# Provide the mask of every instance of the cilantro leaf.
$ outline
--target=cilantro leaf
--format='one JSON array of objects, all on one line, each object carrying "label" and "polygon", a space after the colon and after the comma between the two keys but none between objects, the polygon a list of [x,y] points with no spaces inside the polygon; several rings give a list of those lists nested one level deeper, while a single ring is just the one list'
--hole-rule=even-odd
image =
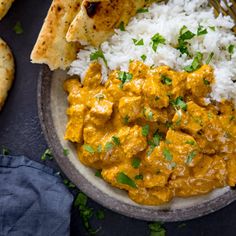
[{"label": "cilantro leaf", "polygon": [[143,175],[140,174],[135,176],[135,180],[143,180]]},{"label": "cilantro leaf", "polygon": [[165,236],[166,234],[166,230],[164,228],[162,223],[158,222],[154,222],[154,223],[149,224],[150,234],[150,236]]},{"label": "cilantro leaf", "polygon": [[146,61],[147,57],[144,53],[141,57],[142,60],[145,61]]},{"label": "cilantro leaf", "polygon": [[137,46],[143,46],[144,44],[144,43],[143,39],[138,40],[136,39],[132,39],[136,47]]},{"label": "cilantro leaf", "polygon": [[228,50],[229,53],[232,54],[234,53],[234,50],[235,46],[233,45],[229,45]]},{"label": "cilantro leaf", "polygon": [[149,12],[148,8],[142,8],[138,9],[136,13],[144,13]]},{"label": "cilantro leaf", "polygon": [[63,148],[63,152],[64,156],[68,156],[69,154],[69,150],[65,148]]},{"label": "cilantro leaf", "polygon": [[192,72],[195,71],[200,68],[202,61],[203,56],[202,53],[198,52],[197,52],[196,56],[195,56],[191,65],[184,67],[184,70],[188,72]]},{"label": "cilantro leaf", "polygon": [[147,136],[148,136],[150,130],[150,126],[148,124],[142,127],[142,135],[146,137]]},{"label": "cilantro leaf", "polygon": [[172,85],[172,79],[164,75],[162,75],[161,77],[161,81],[164,85],[165,84],[169,86]]},{"label": "cilantro leaf", "polygon": [[96,178],[97,177],[102,178],[101,171],[102,170],[97,170],[95,173]]},{"label": "cilantro leaf", "polygon": [[206,61],[206,64],[209,64],[211,61],[214,55],[214,52],[211,52]]},{"label": "cilantro leaf", "polygon": [[133,158],[132,162],[132,166],[133,168],[138,169],[141,163],[141,161],[138,157],[134,157],[136,158]]},{"label": "cilantro leaf", "polygon": [[187,157],[186,164],[190,164],[195,156],[197,155],[197,152],[196,151],[192,151]]},{"label": "cilantro leaf", "polygon": [[98,210],[96,213],[96,217],[98,220],[102,220],[105,219],[105,214],[103,210]]},{"label": "cilantro leaf", "polygon": [[165,44],[166,40],[163,36],[158,33],[156,34],[151,38],[152,44],[152,48],[156,53],[158,45],[161,44]]},{"label": "cilantro leaf", "polygon": [[121,31],[125,31],[125,25],[123,21],[122,21],[119,26],[119,28]]},{"label": "cilantro leaf", "polygon": [[83,145],[83,149],[92,154],[96,153],[95,152],[95,151],[92,146],[85,144]]},{"label": "cilantro leaf", "polygon": [[121,184],[127,185],[133,188],[137,188],[136,183],[129,177],[124,173],[123,172],[119,172],[116,178],[117,182]]},{"label": "cilantro leaf", "polygon": [[44,161],[48,160],[46,159],[52,160],[53,158],[53,157],[52,153],[50,149],[46,149],[42,156],[41,155],[41,160]]},{"label": "cilantro leaf", "polygon": [[132,74],[127,72],[121,71],[120,71],[118,75],[118,79],[122,82],[121,83],[120,87],[123,88],[123,85],[128,82],[132,80],[133,76]]},{"label": "cilantro leaf", "polygon": [[120,139],[118,137],[114,136],[113,135],[112,140],[115,145],[120,145]]},{"label": "cilantro leaf", "polygon": [[187,109],[187,104],[184,102],[183,97],[179,96],[178,98],[177,96],[177,99],[173,101],[171,101],[171,103],[174,107],[178,109],[182,109],[184,111],[188,110]]},{"label": "cilantro leaf", "polygon": [[207,29],[200,25],[199,26],[197,30],[197,36],[199,36],[204,35],[208,33]]},{"label": "cilantro leaf", "polygon": [[104,62],[107,67],[108,66],[107,61],[102,51],[100,49],[90,54],[90,61],[98,60],[100,57]]},{"label": "cilantro leaf", "polygon": [[21,21],[17,21],[14,27],[13,28],[14,32],[17,34],[22,34],[24,31],[20,22]]},{"label": "cilantro leaf", "polygon": [[113,143],[109,142],[108,141],[105,145],[105,150],[106,152],[110,151],[113,147]]},{"label": "cilantro leaf", "polygon": [[170,149],[164,148],[163,153],[164,156],[167,161],[172,161],[173,157],[169,150]]}]

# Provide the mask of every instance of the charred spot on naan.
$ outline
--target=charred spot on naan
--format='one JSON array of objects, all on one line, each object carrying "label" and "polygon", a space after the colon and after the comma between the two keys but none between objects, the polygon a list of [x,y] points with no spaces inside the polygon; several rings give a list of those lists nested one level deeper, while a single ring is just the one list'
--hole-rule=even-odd
[{"label": "charred spot on naan", "polygon": [[141,1],[134,0],[126,1],[128,0],[98,1],[94,2],[93,0],[84,0],[81,7],[80,11],[71,24],[66,37],[67,41],[72,42],[79,41],[85,44],[91,44],[95,46],[98,46],[110,36],[114,33],[115,28],[119,27],[120,23],[123,22],[126,24],[129,22],[130,18],[136,14],[137,10],[149,4],[151,1],[139,0]]}]

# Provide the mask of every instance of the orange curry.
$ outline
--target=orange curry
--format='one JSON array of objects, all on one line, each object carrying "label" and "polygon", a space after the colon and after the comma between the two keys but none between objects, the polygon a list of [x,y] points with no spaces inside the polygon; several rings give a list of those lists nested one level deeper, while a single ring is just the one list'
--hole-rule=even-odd
[{"label": "orange curry", "polygon": [[65,139],[75,143],[77,147],[79,160],[85,165],[97,169],[103,179],[115,187],[128,191],[129,197],[139,204],[157,205],[169,202],[175,196],[186,197],[205,194],[216,188],[227,186],[235,186],[236,182],[236,123],[234,105],[228,101],[206,103],[206,98],[211,91],[211,86],[214,81],[214,75],[212,67],[208,65],[204,65],[196,71],[191,73],[174,71],[166,66],[150,67],[137,60],[129,64],[129,72],[117,71],[111,72],[106,83],[102,84],[101,66],[97,63],[91,63],[82,85],[77,78],[68,79],[64,84],[64,88],[69,94],[68,98],[69,106],[67,113],[69,119],[65,135]]}]

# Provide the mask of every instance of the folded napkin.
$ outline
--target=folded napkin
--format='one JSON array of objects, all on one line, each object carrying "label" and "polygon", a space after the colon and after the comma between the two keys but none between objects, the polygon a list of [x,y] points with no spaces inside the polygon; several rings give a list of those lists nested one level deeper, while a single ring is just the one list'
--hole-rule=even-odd
[{"label": "folded napkin", "polygon": [[70,213],[73,197],[64,185],[61,179],[49,168],[31,160],[23,156],[16,157],[10,156],[4,156],[0,155],[0,236],[65,236],[69,235],[70,217]]}]

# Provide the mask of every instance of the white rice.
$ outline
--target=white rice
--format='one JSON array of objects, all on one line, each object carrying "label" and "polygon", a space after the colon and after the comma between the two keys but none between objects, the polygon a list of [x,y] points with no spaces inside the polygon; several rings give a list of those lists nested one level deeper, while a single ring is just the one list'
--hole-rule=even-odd
[{"label": "white rice", "polygon": [[[207,0],[170,0],[167,5],[154,3],[149,9],[148,13],[140,13],[133,17],[124,31],[117,29],[114,35],[101,45],[101,49],[103,52],[108,64],[108,69],[101,59],[97,60],[102,64],[103,82],[107,80],[107,76],[110,70],[118,69],[127,71],[130,60],[141,60],[140,58],[144,53],[147,57],[145,64],[158,66],[161,65],[167,65],[176,70],[181,70],[192,63],[193,59],[188,58],[185,53],[183,56],[173,45],[177,45],[180,30],[184,25],[195,34],[200,25],[207,29],[208,33],[201,36],[196,36],[192,39],[188,41],[190,43],[189,50],[193,56],[197,51],[203,54],[203,62],[206,62],[209,55],[213,52],[214,54],[210,64],[214,67],[216,81],[212,88],[211,99],[218,101],[225,99],[232,99],[236,103],[236,74],[236,38],[231,30],[234,25],[232,18],[219,15],[216,19],[212,9],[207,6]],[[76,74],[80,76],[82,81],[90,63],[90,54],[98,49],[91,46],[87,46],[78,53],[78,59],[72,63],[69,72],[70,75]],[[160,43],[155,53],[150,44],[152,36],[157,33],[161,34],[166,40],[165,46]],[[135,46],[132,39],[144,39],[144,46]],[[229,45],[235,45],[235,50],[231,56],[228,50]],[[211,27],[215,27],[215,32]]]}]

